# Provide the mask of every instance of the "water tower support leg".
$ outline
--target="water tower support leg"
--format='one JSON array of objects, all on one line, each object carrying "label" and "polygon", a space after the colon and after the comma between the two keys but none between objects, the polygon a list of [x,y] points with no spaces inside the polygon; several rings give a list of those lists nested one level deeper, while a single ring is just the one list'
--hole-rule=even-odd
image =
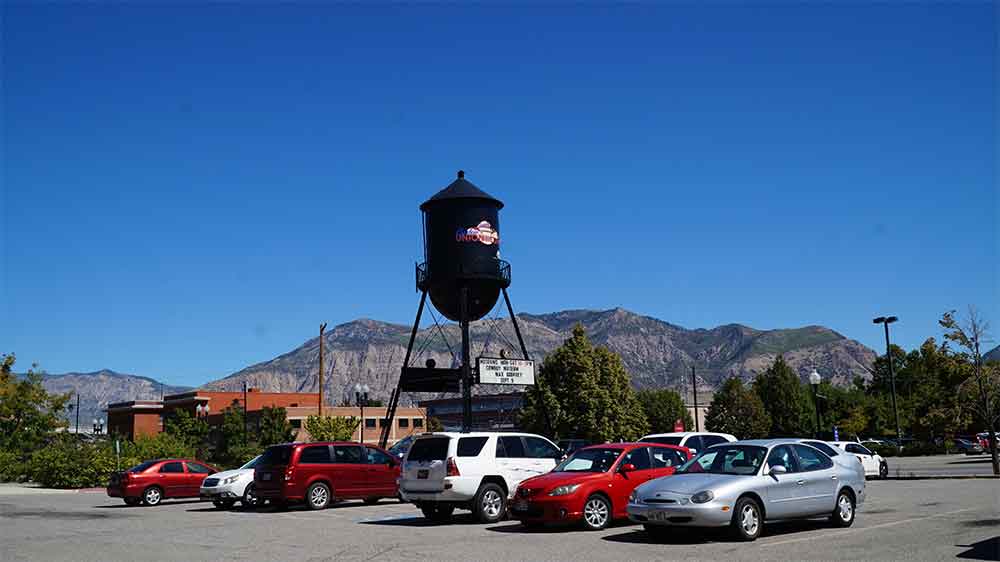
[{"label": "water tower support leg", "polygon": [[471,367],[470,363],[471,359],[469,336],[468,303],[468,288],[463,286],[460,290],[460,321],[462,336],[462,368],[463,412],[463,432],[467,432],[471,431],[472,419],[472,401],[471,390],[472,384]]},{"label": "water tower support leg", "polygon": [[[398,383],[391,396],[386,413],[386,422],[381,431],[379,442],[380,447],[385,448],[387,444],[398,403],[400,392]],[[427,291],[422,291],[417,313],[412,329],[403,363],[403,367],[408,366],[425,303],[427,294]]]}]

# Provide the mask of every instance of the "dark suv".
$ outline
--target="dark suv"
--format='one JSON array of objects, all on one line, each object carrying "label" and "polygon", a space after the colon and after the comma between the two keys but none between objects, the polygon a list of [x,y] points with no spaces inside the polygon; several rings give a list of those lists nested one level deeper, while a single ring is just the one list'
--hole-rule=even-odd
[{"label": "dark suv", "polygon": [[361,499],[370,504],[376,503],[379,499],[398,496],[397,479],[400,473],[399,461],[379,447],[352,442],[320,442],[275,445],[267,449],[255,468],[254,481],[259,499],[281,506],[294,502],[303,502],[311,509],[324,509],[337,499]]}]

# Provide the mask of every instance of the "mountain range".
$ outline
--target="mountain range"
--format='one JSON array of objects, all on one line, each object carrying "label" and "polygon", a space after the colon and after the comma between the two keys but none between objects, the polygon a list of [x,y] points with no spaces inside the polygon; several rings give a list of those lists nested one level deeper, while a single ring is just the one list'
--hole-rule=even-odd
[{"label": "mountain range", "polygon": [[[547,314],[518,314],[519,325],[531,358],[540,360],[570,337],[574,325],[581,324],[593,342],[620,354],[636,388],[672,388],[690,395],[691,367],[695,369],[699,394],[709,394],[731,375],[749,381],[766,369],[780,353],[804,381],[814,368],[835,384],[848,384],[856,375],[867,379],[876,354],[871,349],[826,327],[812,326],[791,329],[759,330],[737,324],[691,330],[619,308],[605,311],[571,310]],[[362,318],[336,327],[324,335],[324,391],[330,402],[339,403],[352,398],[354,385],[359,382],[369,385],[372,397],[386,399],[397,381],[411,327]],[[262,390],[316,392],[318,380],[319,337],[313,338],[288,353],[265,362],[255,364],[224,378],[204,385],[206,389],[239,390],[243,381]],[[451,366],[460,350],[460,331],[456,324],[434,325],[418,332],[412,365],[422,365],[426,359],[433,358],[438,366]],[[486,319],[472,323],[470,328],[472,356],[496,356],[505,348],[509,357],[521,356],[510,319]],[[475,389],[482,393],[511,389],[484,386]],[[428,397],[423,396],[403,396],[404,403]]]},{"label": "mountain range", "polygon": [[[79,418],[81,429],[85,431],[91,429],[93,418],[107,418],[103,411],[109,403],[133,400],[155,400],[164,395],[190,390],[190,387],[165,385],[153,379],[136,375],[120,373],[105,369],[100,371],[83,373],[73,372],[62,374],[42,374],[42,385],[48,392],[58,394],[74,392],[79,394],[80,406]],[[76,422],[76,396],[69,401],[75,409],[67,414],[72,427]]]}]

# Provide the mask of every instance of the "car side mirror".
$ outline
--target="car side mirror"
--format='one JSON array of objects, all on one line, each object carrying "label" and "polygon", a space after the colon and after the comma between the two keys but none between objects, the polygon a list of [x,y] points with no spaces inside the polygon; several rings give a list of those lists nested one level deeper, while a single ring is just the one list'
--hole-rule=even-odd
[{"label": "car side mirror", "polygon": [[691,448],[689,450],[692,458],[697,455],[698,451],[697,449]]},{"label": "car side mirror", "polygon": [[626,473],[635,471],[636,469],[635,465],[631,463],[627,463],[623,465],[622,466],[620,470],[622,473]]},{"label": "car side mirror", "polygon": [[786,467],[782,465],[777,465],[771,467],[769,472],[770,476],[775,477],[778,475],[787,473]]}]

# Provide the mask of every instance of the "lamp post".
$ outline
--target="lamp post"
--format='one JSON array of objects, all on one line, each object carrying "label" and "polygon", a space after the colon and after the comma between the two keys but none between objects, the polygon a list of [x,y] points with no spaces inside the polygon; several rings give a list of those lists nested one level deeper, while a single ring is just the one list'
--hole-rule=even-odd
[{"label": "lamp post", "polygon": [[364,444],[364,431],[365,425],[364,408],[368,405],[369,399],[368,394],[370,389],[368,385],[358,383],[354,385],[356,403],[360,408],[361,419],[360,438],[360,442]]},{"label": "lamp post", "polygon": [[93,422],[93,433],[99,435],[103,433],[104,425],[105,423],[103,419],[96,419],[96,418],[92,420]]},{"label": "lamp post", "polygon": [[891,355],[889,329],[889,324],[896,322],[898,318],[894,316],[878,317],[873,319],[873,324],[883,324],[886,342],[886,359],[888,366],[891,388],[891,395],[896,427],[897,443],[897,450],[901,450],[902,446],[901,433],[897,405],[893,363]]},{"label": "lamp post", "polygon": [[196,407],[196,418],[207,418],[209,414],[210,410],[210,406],[207,404],[198,404]]},{"label": "lamp post", "polygon": [[816,422],[814,438],[820,439],[820,417],[818,401],[820,396],[818,392],[818,388],[821,381],[821,376],[814,367],[809,376],[810,384],[812,385],[814,397],[814,405],[816,416]]}]

